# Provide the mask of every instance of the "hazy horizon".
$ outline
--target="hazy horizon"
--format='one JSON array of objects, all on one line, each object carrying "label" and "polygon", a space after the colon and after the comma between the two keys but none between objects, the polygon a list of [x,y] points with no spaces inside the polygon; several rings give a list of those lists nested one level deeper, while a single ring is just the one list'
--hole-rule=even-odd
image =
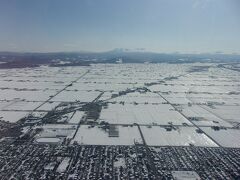
[{"label": "hazy horizon", "polygon": [[[0,51],[0,53],[16,53],[23,54],[28,53],[39,54],[58,53],[77,53],[81,54],[82,53],[97,53],[95,54],[102,53],[141,53],[160,54],[166,54],[172,55],[176,54],[181,55],[215,55],[213,54],[220,55],[235,55],[239,56],[240,54],[240,53],[230,52],[229,53],[227,52],[218,51],[214,52],[165,52],[147,51],[148,50],[141,51],[135,50],[138,48],[134,49],[128,49],[125,51],[124,49],[126,48],[116,48],[112,49],[99,51],[83,50],[73,50],[51,51],[21,51],[23,50],[15,51],[7,51],[9,50]],[[119,49],[123,49],[123,51],[118,51]]]},{"label": "hazy horizon", "polygon": [[104,0],[100,1],[94,0],[73,1],[59,0],[49,0],[35,1],[27,0],[23,1],[15,0],[11,1],[3,0],[0,4],[0,21],[1,25],[0,32],[0,51],[23,52],[76,52],[80,51],[95,52],[101,52],[110,51],[116,48],[136,49],[141,48],[148,52],[165,53],[223,53],[230,54],[235,53],[240,54],[240,23],[239,19],[240,5],[239,1],[235,0],[188,0],[184,1],[166,0],[154,0],[150,1],[144,0],[129,0],[116,1]]}]

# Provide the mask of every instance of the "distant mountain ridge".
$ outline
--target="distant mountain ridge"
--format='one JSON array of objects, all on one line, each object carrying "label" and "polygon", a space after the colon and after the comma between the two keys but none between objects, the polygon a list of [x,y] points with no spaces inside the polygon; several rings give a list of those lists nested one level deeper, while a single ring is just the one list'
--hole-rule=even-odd
[{"label": "distant mountain ridge", "polygon": [[102,63],[104,62],[109,63],[113,63],[118,61],[120,57],[123,63],[137,63],[150,62],[154,63],[167,62],[171,63],[204,62],[240,62],[240,55],[238,54],[209,53],[195,54],[168,53],[163,53],[147,52],[144,48],[130,49],[118,48],[110,51],[104,52],[48,52],[44,53],[38,52],[0,52],[0,61],[2,62],[17,61],[21,60],[22,61],[37,61],[40,63],[45,63],[53,61],[51,60],[74,61],[88,61],[98,63]]}]

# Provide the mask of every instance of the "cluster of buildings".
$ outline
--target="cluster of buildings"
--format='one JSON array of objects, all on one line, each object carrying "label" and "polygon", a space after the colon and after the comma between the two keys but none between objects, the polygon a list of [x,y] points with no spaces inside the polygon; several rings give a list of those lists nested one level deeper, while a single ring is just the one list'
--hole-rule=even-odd
[{"label": "cluster of buildings", "polygon": [[191,177],[205,179],[240,179],[240,150],[232,148],[218,148],[196,147],[150,147],[142,145],[127,146],[123,146],[67,145],[63,145],[33,144],[20,142],[16,142],[8,144],[1,144],[0,149],[0,158],[1,178],[4,179],[88,179],[159,179],[177,179],[183,177]]}]

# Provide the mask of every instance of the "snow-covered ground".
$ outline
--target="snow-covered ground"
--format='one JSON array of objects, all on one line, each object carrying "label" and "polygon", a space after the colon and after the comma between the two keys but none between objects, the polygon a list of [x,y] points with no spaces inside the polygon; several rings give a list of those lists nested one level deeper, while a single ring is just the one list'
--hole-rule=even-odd
[{"label": "snow-covered ground", "polygon": [[78,124],[85,114],[85,112],[81,111],[76,111],[72,117],[68,122],[70,124]]},{"label": "snow-covered ground", "polygon": [[0,120],[12,123],[14,123],[28,115],[28,112],[22,111],[0,111]]},{"label": "snow-covered ground", "polygon": [[[43,103],[41,102],[33,102],[21,101],[15,100],[17,101],[13,101],[5,102],[7,101],[2,102],[2,103],[6,103],[1,107],[1,110],[33,110],[37,107]],[[1,101],[0,103],[1,104]]]},{"label": "snow-covered ground", "polygon": [[45,138],[57,138],[55,137],[61,138],[59,137],[64,138],[66,137],[68,139],[72,138],[77,128],[75,125],[61,124],[46,124],[41,126],[37,126],[34,128],[40,128],[43,130],[40,133],[36,135],[36,138],[44,137]]},{"label": "snow-covered ground", "polygon": [[172,129],[171,131],[167,131],[164,127],[156,126],[149,127],[143,126],[141,126],[141,128],[142,132],[147,144],[153,146],[189,146],[190,144],[196,146],[202,146],[217,147],[217,144],[215,143],[203,133],[198,133],[196,132],[196,128],[192,127],[178,127],[176,130]]},{"label": "snow-covered ground", "polygon": [[75,137],[72,141],[73,144],[75,140],[78,144],[91,145],[134,145],[134,143],[142,143],[142,141],[138,128],[135,126],[126,126],[128,127],[122,126],[116,126],[119,131],[119,137],[109,137],[109,132],[97,126],[92,127],[87,125],[81,125]]},{"label": "snow-covered ground", "polygon": [[161,125],[167,125],[171,123],[175,125],[181,125],[184,123],[191,125],[191,123],[184,117],[178,112],[173,109],[169,104],[159,104],[155,105],[149,104],[136,104],[138,105],[130,104],[113,104],[109,103],[107,108],[102,110],[99,120],[101,121],[105,121],[114,124],[131,124],[135,123],[142,124],[151,124],[155,123]]},{"label": "snow-covered ground", "polygon": [[223,147],[227,147],[240,148],[240,130],[238,129],[225,129],[215,130],[209,127],[202,127],[201,129]]},{"label": "snow-covered ground", "polygon": [[240,123],[240,106],[215,106],[211,108],[206,106],[206,109],[210,112],[221,118],[225,120],[225,121],[232,122]]},{"label": "snow-covered ground", "polygon": [[129,93],[126,95],[121,96],[108,100],[108,102],[119,102],[132,103],[130,104],[136,103],[145,104],[143,103],[154,104],[161,104],[166,102],[162,97],[155,93],[148,92],[146,93],[132,92],[134,93]]},{"label": "snow-covered ground", "polygon": [[193,105],[191,106],[181,106],[183,107],[182,112],[184,115],[190,118],[198,118],[195,120],[193,120],[193,123],[198,125],[201,126],[219,126],[232,127],[232,125],[226,121],[222,119],[214,114],[203,108],[207,107],[205,105],[204,107],[197,105]]},{"label": "snow-covered ground", "polygon": [[[80,101],[79,109],[84,103],[90,103],[102,93],[98,100],[106,102],[108,106],[103,106],[97,122],[105,121],[111,124],[123,124],[127,125],[136,123],[140,124],[147,142],[150,145],[189,145],[190,143],[199,146],[217,146],[208,137],[203,134],[196,133],[195,129],[190,121],[184,117],[181,113],[188,117],[199,117],[200,121],[191,121],[198,126],[220,126],[227,127],[238,126],[240,113],[240,76],[239,72],[217,67],[218,64],[210,63],[204,63],[170,64],[166,63],[152,64],[93,64],[88,67],[54,67],[42,66],[37,68],[9,69],[0,69],[0,120],[12,122],[16,122],[30,113],[42,118],[49,111],[51,111],[62,102],[71,102]],[[118,126],[119,130],[119,138],[108,137],[108,133],[96,126],[88,129],[88,125],[81,125],[74,140],[72,142],[76,141],[84,144],[127,145],[134,144],[134,140],[142,141],[136,126],[129,127]],[[60,136],[71,138],[77,128],[76,126],[84,116],[89,116],[88,112],[83,112],[75,109],[61,115],[56,124],[43,125],[43,130],[36,138],[58,138]],[[214,131],[210,128],[206,127],[205,132],[218,142],[228,147],[238,147],[238,145],[239,129],[233,129]],[[156,127],[148,128],[147,125],[173,125],[180,126],[178,130],[167,131],[161,127]],[[204,71],[191,72],[190,70],[196,66],[205,66],[209,68]],[[141,90],[118,96],[120,91],[133,90],[138,88]],[[46,139],[38,139],[38,141],[44,142]],[[174,110],[173,106],[177,108],[180,112]],[[56,110],[60,111],[64,108],[61,107]],[[141,91],[145,88],[146,92]],[[36,112],[32,112],[35,108]]]},{"label": "snow-covered ground", "polygon": [[52,102],[48,102],[44,104],[40,107],[37,109],[40,110],[51,111],[52,110],[60,104],[60,102],[54,102],[50,101]]},{"label": "snow-covered ground", "polygon": [[78,101],[83,102],[90,102],[94,100],[100,93],[101,92],[93,91],[88,92],[90,91],[64,91],[62,92],[53,98],[52,101],[55,101],[70,102]]}]

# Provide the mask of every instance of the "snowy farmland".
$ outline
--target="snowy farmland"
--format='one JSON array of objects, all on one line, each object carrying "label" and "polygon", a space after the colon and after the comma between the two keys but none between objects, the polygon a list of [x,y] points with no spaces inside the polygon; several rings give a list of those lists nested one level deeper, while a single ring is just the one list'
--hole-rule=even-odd
[{"label": "snowy farmland", "polygon": [[28,115],[28,112],[20,111],[21,112],[17,111],[0,111],[0,120],[8,122],[14,123],[21,119],[22,118],[23,118]]},{"label": "snowy farmland", "polygon": [[198,146],[217,147],[217,144],[216,144],[209,138],[204,134],[200,133],[197,133],[196,128],[190,127],[179,127],[170,131],[166,130],[164,127],[156,126],[149,127],[143,126],[141,126],[141,129],[145,138],[147,144],[151,146],[187,146],[191,145]]},{"label": "snowy farmland", "polygon": [[57,124],[46,124],[42,126],[36,126],[35,129],[40,129],[40,131],[35,137],[36,142],[44,142],[49,143],[47,142],[53,143],[57,143],[63,140],[64,138],[69,139],[73,138],[74,135],[77,128],[77,127],[73,125]]},{"label": "snowy farmland", "polygon": [[183,123],[185,123],[191,125],[191,123],[184,117],[176,111],[168,104],[159,104],[155,105],[149,104],[140,104],[136,105],[132,104],[113,104],[109,103],[107,108],[103,109],[100,116],[99,120],[108,122],[112,124],[131,124],[135,123],[142,124],[150,124],[167,125],[171,124],[176,125],[183,125]]},{"label": "snowy farmland", "polygon": [[200,126],[217,126],[232,127],[232,125],[228,122],[226,121],[214,114],[205,109],[205,105],[204,107],[197,105],[192,105],[191,107],[185,106],[183,106],[183,108],[182,113],[190,119],[191,119],[192,122]]},{"label": "snowy farmland", "polygon": [[126,95],[121,96],[108,100],[108,102],[122,102],[132,104],[136,103],[139,104],[161,104],[166,102],[163,98],[158,95],[159,94],[149,92],[145,93],[133,92],[134,93],[129,93]]},{"label": "snowy farmland", "polygon": [[85,114],[85,112],[81,111],[76,111],[68,122],[68,124],[78,124],[84,116]]},{"label": "snowy farmland", "polygon": [[117,137],[111,137],[109,136],[109,132],[102,128],[97,126],[92,127],[87,125],[81,125],[75,137],[72,141],[73,142],[77,142],[78,144],[89,145],[135,145],[133,144],[138,143],[142,144],[142,140],[139,132],[137,127],[135,126],[117,126],[117,128],[119,132],[119,136]]},{"label": "snowy farmland", "polygon": [[207,134],[221,145],[221,146],[226,147],[236,148],[240,148],[240,133],[239,129],[225,129],[215,130],[209,127],[202,127],[201,129]]},{"label": "snowy farmland", "polygon": [[101,92],[89,91],[91,92],[87,91],[64,91],[53,98],[52,101],[69,102],[79,101],[84,102],[90,102],[94,100],[100,93]]},{"label": "snowy farmland", "polygon": [[[219,67],[217,63],[194,63],[170,64],[166,63],[152,64],[94,64],[84,67],[80,66],[72,67],[53,67],[43,66],[35,68],[0,69],[0,122],[14,124],[22,123],[19,129],[33,129],[35,143],[67,143],[63,140],[69,139],[67,142],[89,145],[132,145],[136,143],[143,144],[145,140],[148,145],[155,146],[189,146],[189,145],[214,147],[218,145],[229,147],[239,147],[238,136],[239,138],[240,87],[239,72]],[[114,137],[108,133],[114,126],[118,135]],[[139,131],[138,126],[142,129],[142,136]],[[168,132],[165,127],[172,129]],[[192,71],[195,67],[199,71]],[[216,132],[213,128],[221,130]],[[195,130],[201,129],[202,133]],[[21,131],[26,133],[31,131]]]}]

